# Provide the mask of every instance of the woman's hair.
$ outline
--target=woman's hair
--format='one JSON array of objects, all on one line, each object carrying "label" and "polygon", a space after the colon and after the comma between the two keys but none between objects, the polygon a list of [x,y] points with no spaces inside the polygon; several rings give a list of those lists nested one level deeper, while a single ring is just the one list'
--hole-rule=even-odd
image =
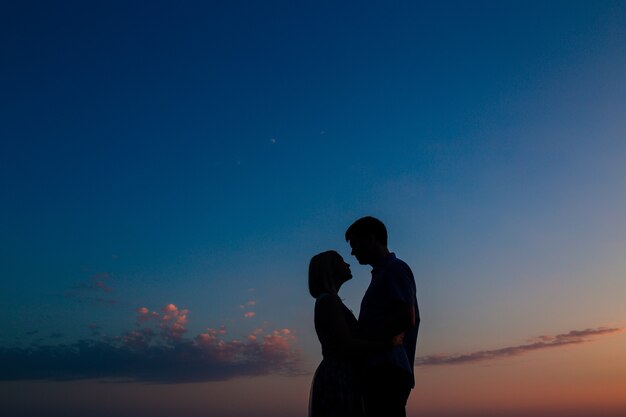
[{"label": "woman's hair", "polygon": [[315,298],[319,297],[322,293],[332,293],[336,292],[335,286],[333,280],[333,275],[340,256],[336,251],[332,250],[320,253],[312,257],[309,266],[308,282],[310,294]]}]

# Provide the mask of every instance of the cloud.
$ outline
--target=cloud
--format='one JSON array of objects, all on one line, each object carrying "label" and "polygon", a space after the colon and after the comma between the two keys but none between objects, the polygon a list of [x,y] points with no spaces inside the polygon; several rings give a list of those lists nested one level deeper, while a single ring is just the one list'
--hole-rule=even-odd
[{"label": "cloud", "polygon": [[104,272],[93,274],[88,281],[83,283],[79,284],[78,289],[109,293],[113,291],[113,288],[111,283],[112,279],[109,273]]},{"label": "cloud", "polygon": [[247,319],[252,318],[256,316],[256,312],[252,311],[252,309],[256,306],[257,302],[256,300],[252,299],[243,304],[240,304],[239,307],[240,309],[244,309],[248,310],[242,315]]},{"label": "cloud", "polygon": [[138,316],[138,322],[143,323],[151,321],[155,322],[160,330],[162,338],[166,340],[180,340],[183,335],[187,331],[186,326],[188,319],[189,310],[185,309],[181,310],[173,304],[168,304],[162,308],[160,313],[154,311],[150,312],[146,307],[142,307],[137,310]]},{"label": "cloud", "polygon": [[257,302],[255,301],[257,300],[251,300],[244,304],[240,304],[239,307],[241,309],[245,309],[246,307],[251,308],[255,306]]},{"label": "cloud", "polygon": [[110,305],[117,304],[117,300],[103,297],[103,295],[107,295],[115,291],[111,283],[112,279],[109,273],[103,272],[92,275],[89,280],[78,285],[69,291],[65,292],[65,297],[75,299],[91,301],[101,304],[106,304]]},{"label": "cloud", "polygon": [[465,364],[523,355],[530,352],[546,349],[586,343],[593,341],[597,337],[609,335],[623,332],[625,329],[617,328],[612,328],[600,327],[595,329],[573,330],[567,333],[550,336],[540,336],[526,344],[507,347],[491,350],[479,351],[465,354],[443,355],[435,355],[416,357],[415,366]]},{"label": "cloud", "polygon": [[91,276],[91,283],[94,288],[102,291],[108,293],[113,291],[113,289],[110,285],[111,276],[107,273],[99,273]]},{"label": "cloud", "polygon": [[[92,339],[83,339],[71,344],[49,345],[32,345],[28,347],[0,348],[0,380],[10,381],[21,380],[77,380],[92,379],[118,382],[183,383],[226,380],[234,377],[271,374],[293,375],[306,373],[301,369],[300,352],[292,346],[296,339],[291,329],[283,329],[268,331],[262,328],[255,329],[247,336],[245,341],[224,339],[228,330],[223,326],[217,329],[209,328],[192,338],[186,337],[189,311],[169,303],[158,312],[144,307],[137,309],[137,325],[136,329],[115,337],[93,335]],[[94,330],[98,330],[96,325],[89,325]]]}]

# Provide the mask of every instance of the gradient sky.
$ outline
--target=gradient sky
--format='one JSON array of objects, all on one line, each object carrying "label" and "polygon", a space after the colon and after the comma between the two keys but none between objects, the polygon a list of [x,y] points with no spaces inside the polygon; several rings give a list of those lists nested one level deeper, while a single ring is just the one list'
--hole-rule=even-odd
[{"label": "gradient sky", "polygon": [[369,280],[369,269],[352,260],[342,234],[354,219],[372,214],[388,224],[391,250],[411,265],[416,277],[422,320],[417,350],[416,387],[407,406],[411,417],[623,416],[626,412],[626,215],[626,3],[622,1],[328,2],[164,2],[7,1],[0,3],[0,353],[0,414],[15,416],[259,416],[294,417],[306,415],[310,381],[321,356],[312,321],[313,300],[307,292],[306,271],[312,254],[336,248],[352,266],[354,277],[341,291],[347,305],[356,312]]}]

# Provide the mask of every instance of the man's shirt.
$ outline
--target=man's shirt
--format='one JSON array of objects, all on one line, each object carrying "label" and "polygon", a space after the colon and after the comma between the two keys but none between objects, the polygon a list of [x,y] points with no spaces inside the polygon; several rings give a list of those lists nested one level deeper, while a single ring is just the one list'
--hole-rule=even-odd
[{"label": "man's shirt", "polygon": [[382,352],[370,356],[366,362],[366,366],[371,368],[382,365],[391,365],[405,370],[410,375],[411,385],[414,386],[413,370],[417,338],[420,320],[416,296],[416,288],[413,274],[409,266],[404,262],[396,257],[394,253],[390,253],[385,259],[373,266],[371,282],[362,300],[358,322],[360,330],[364,337],[370,339],[391,339],[394,335],[389,333],[389,329],[385,327],[390,313],[398,309],[399,303],[408,306],[413,306],[415,313],[415,325],[405,332],[403,344]]}]

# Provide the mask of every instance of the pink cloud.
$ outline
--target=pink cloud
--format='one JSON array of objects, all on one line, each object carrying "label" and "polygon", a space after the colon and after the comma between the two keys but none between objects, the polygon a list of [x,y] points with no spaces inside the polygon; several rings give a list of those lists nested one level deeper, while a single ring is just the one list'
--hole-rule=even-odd
[{"label": "pink cloud", "polygon": [[295,338],[292,333],[289,329],[284,329],[280,330],[275,330],[271,333],[263,337],[262,346],[266,354],[273,356],[280,355],[284,354],[284,352],[289,350],[291,342],[295,340]]},{"label": "pink cloud", "polygon": [[146,320],[148,320],[150,311],[145,307],[141,307],[136,310],[140,317]]},{"label": "pink cloud", "polygon": [[254,312],[250,311],[245,313],[244,312],[244,317],[247,318],[252,318],[257,314]]},{"label": "pink cloud", "polygon": [[104,379],[124,382],[137,381],[164,383],[181,383],[223,380],[240,376],[272,374],[302,374],[300,351],[294,347],[296,339],[293,331],[287,328],[268,331],[257,327],[243,340],[226,340],[227,327],[209,328],[192,338],[184,338],[189,311],[168,303],[158,313],[142,306],[136,310],[137,317],[136,328],[116,337],[101,336],[69,344],[50,346],[33,345],[27,348],[9,349],[0,348],[0,364],[3,370],[0,380],[56,380]]},{"label": "pink cloud", "polygon": [[158,327],[161,331],[161,334],[165,340],[176,340],[181,338],[183,334],[187,332],[186,326],[188,319],[189,310],[185,309],[179,309],[175,304],[168,304],[161,309],[161,314],[155,311],[151,311],[145,307],[141,307],[136,310],[138,315],[137,318],[138,325],[151,321],[155,322]]},{"label": "pink cloud", "polygon": [[255,306],[257,302],[255,301],[257,300],[250,300],[244,304],[240,304],[239,307],[240,309],[244,309],[247,307],[249,307],[250,308]]}]

